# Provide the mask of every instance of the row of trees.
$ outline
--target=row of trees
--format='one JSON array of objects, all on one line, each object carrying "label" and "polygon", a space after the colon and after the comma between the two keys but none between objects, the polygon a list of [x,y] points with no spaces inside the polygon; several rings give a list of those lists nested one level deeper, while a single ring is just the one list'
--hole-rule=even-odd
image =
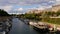
[{"label": "row of trees", "polygon": [[56,12],[52,11],[45,12],[45,15],[50,16],[59,16],[60,14],[60,10]]},{"label": "row of trees", "polygon": [[20,17],[26,19],[38,20],[41,20],[38,18],[40,17],[35,14],[21,14]]}]

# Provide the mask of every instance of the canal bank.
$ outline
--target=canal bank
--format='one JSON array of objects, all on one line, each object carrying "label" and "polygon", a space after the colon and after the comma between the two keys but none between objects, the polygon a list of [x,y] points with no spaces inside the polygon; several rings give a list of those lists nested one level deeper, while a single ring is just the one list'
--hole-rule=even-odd
[{"label": "canal bank", "polygon": [[0,20],[0,34],[7,34],[10,30],[12,26],[12,21],[11,17],[1,17]]}]

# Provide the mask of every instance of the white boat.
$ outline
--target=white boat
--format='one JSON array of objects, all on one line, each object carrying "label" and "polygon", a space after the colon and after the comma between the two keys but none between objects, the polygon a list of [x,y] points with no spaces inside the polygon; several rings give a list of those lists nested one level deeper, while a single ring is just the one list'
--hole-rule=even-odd
[{"label": "white boat", "polygon": [[0,32],[0,34],[5,34],[7,32],[4,31],[2,32]]}]

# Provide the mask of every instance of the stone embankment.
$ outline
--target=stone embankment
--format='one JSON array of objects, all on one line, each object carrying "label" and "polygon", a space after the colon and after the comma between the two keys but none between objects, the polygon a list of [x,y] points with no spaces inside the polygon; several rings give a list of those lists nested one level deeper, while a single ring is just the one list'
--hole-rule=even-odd
[{"label": "stone embankment", "polygon": [[0,33],[4,34],[9,32],[12,26],[12,17],[0,17]]}]

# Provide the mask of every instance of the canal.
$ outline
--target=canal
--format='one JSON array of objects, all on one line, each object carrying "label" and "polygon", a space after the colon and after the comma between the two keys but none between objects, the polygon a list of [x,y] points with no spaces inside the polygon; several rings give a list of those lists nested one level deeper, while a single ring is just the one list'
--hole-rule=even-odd
[{"label": "canal", "polygon": [[10,34],[40,34],[40,33],[33,29],[31,26],[27,25],[23,22],[17,18],[13,18],[12,20],[13,20],[12,24],[12,28],[9,33]]}]

